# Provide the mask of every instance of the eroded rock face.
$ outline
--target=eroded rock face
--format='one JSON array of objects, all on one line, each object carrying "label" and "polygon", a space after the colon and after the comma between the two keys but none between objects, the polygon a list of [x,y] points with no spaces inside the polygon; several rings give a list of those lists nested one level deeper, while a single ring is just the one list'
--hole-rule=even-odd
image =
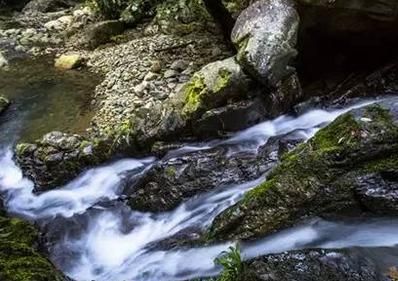
[{"label": "eroded rock face", "polygon": [[244,69],[261,83],[270,86],[276,86],[278,82],[286,78],[294,71],[290,64],[292,59],[296,56],[297,52],[295,48],[299,24],[299,16],[296,11],[294,2],[289,0],[262,0],[256,2],[251,5],[241,13],[237,20],[231,36],[232,40],[238,51],[237,59]]},{"label": "eroded rock face", "polygon": [[[396,184],[394,178],[386,178],[385,174],[392,170],[397,170],[398,138],[398,101],[395,97],[378,103],[354,110],[338,118],[331,124],[317,133],[313,139],[285,155],[280,165],[272,171],[267,181],[252,190],[237,204],[227,210],[215,219],[211,232],[214,239],[230,239],[234,238],[249,239],[265,235],[286,227],[293,224],[303,216],[318,215],[326,213],[341,214],[348,210],[360,212],[369,210],[363,207],[363,202],[368,202],[370,211],[379,211],[386,214],[395,213],[398,203],[391,194],[395,193]],[[381,196],[388,203],[388,207],[378,208]],[[377,186],[367,184],[364,180],[370,176],[373,182],[377,181]],[[376,193],[372,192],[371,186],[378,189]]]},{"label": "eroded rock face", "polygon": [[316,249],[312,250],[303,250],[269,255],[246,262],[245,261],[246,271],[241,281],[272,281],[289,280],[312,281],[387,281],[392,279],[380,274],[378,266],[374,261],[362,255],[360,250],[351,249],[345,250],[320,250]]}]

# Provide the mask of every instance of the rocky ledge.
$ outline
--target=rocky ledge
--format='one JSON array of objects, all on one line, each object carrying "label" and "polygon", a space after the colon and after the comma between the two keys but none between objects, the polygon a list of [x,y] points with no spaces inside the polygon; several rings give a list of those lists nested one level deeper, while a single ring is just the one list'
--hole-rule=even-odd
[{"label": "rocky ledge", "polygon": [[294,224],[304,217],[316,215],[373,212],[386,215],[397,214],[396,190],[397,186],[397,157],[398,147],[396,141],[398,134],[398,101],[396,97],[354,110],[338,118],[328,126],[317,133],[314,138],[283,156],[281,163],[273,170],[266,181],[246,194],[243,200],[225,211],[216,218],[211,228],[210,235],[213,239],[251,239],[269,234]]}]

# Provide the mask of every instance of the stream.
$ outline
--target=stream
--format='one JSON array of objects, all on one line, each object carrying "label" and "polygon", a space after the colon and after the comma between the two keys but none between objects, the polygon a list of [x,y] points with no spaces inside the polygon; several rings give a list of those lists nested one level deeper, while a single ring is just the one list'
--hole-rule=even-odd
[{"label": "stream", "polygon": [[[127,177],[140,177],[160,160],[153,157],[138,159],[124,159],[88,170],[64,186],[39,194],[33,193],[34,184],[24,176],[13,160],[12,147],[21,128],[30,126],[22,113],[16,118],[3,118],[0,130],[7,130],[6,137],[2,138],[0,144],[0,189],[5,199],[5,205],[10,214],[22,217],[39,225],[52,233],[54,238],[48,246],[50,257],[54,264],[70,277],[78,281],[103,281],[108,280],[117,281],[132,280],[136,281],[183,280],[206,276],[213,276],[220,272],[221,268],[214,266],[214,259],[236,242],[231,242],[204,247],[187,247],[164,249],[157,244],[185,230],[193,228],[206,229],[216,215],[235,203],[249,190],[264,180],[266,176],[241,184],[222,186],[210,192],[192,198],[172,211],[158,214],[144,213],[132,210],[119,200],[123,195],[124,183]],[[242,243],[241,247],[243,258],[247,259],[266,254],[306,248],[340,248],[361,247],[379,250],[383,247],[392,247],[398,244],[398,219],[384,218],[367,220],[331,221],[316,219],[304,222],[300,225],[251,243]],[[169,159],[188,154],[193,151],[209,149],[221,145],[228,147],[229,155],[243,151],[254,153],[272,137],[278,137],[291,133],[296,138],[304,141],[313,136],[320,128],[354,107],[363,106],[367,101],[344,109],[324,110],[315,109],[295,117],[286,115],[257,125],[236,134],[229,139],[183,147],[164,156]],[[393,248],[393,258],[398,258],[398,252]],[[376,252],[368,251],[372,257],[377,258]],[[14,110],[21,111],[22,107]]]}]

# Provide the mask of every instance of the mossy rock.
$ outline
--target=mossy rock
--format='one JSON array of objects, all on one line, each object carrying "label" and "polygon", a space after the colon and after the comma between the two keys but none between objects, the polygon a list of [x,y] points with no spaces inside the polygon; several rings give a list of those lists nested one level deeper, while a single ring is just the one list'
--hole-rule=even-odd
[{"label": "mossy rock", "polygon": [[15,281],[60,281],[65,279],[54,267],[48,259],[38,252],[37,248],[37,244],[39,237],[37,230],[31,225],[18,219],[5,217],[0,214],[0,280]]},{"label": "mossy rock", "polygon": [[208,110],[218,107],[226,105],[229,101],[239,99],[246,96],[251,82],[243,72],[240,67],[236,62],[234,58],[229,58],[224,60],[211,63],[202,68],[201,70],[194,74],[190,81],[186,83],[182,90],[178,93],[177,98],[174,102],[176,106],[180,108],[180,114],[186,119],[195,119]]},{"label": "mossy rock", "polygon": [[[343,214],[347,212],[375,211],[370,208],[363,208],[363,201],[370,198],[359,191],[363,186],[363,179],[370,175],[381,180],[374,182],[383,194],[392,189],[398,189],[396,178],[392,177],[386,178],[387,172],[393,172],[398,170],[398,127],[398,99],[392,99],[354,110],[338,118],[328,126],[320,131],[309,141],[284,156],[281,162],[271,173],[266,181],[247,193],[242,200],[219,215],[215,220],[211,228],[210,235],[211,239],[250,239],[266,235],[292,225],[305,216],[320,215],[327,213],[336,214]],[[386,200],[394,207],[381,210],[386,214],[396,214],[398,209],[398,198],[390,198],[387,192]],[[373,205],[376,210],[378,205]]]}]

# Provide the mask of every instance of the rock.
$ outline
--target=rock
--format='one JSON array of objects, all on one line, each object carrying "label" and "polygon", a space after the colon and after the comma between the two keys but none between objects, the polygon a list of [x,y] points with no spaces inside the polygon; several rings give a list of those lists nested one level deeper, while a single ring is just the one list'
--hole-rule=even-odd
[{"label": "rock", "polygon": [[73,20],[73,16],[63,16],[55,20],[50,21],[44,24],[44,27],[49,30],[54,30],[61,31],[66,29],[71,24]]},{"label": "rock", "polygon": [[181,113],[184,117],[189,118],[194,115],[199,116],[208,110],[218,107],[226,105],[229,100],[242,98],[246,96],[250,85],[251,81],[243,72],[239,65],[236,62],[234,58],[229,58],[224,60],[211,63],[202,68],[201,70],[194,74],[190,81],[185,85],[177,95],[176,99],[176,103],[181,103]]},{"label": "rock", "polygon": [[191,198],[196,195],[229,185],[241,183],[256,179],[272,167],[277,161],[279,142],[276,140],[265,146],[259,149],[259,153],[238,153],[231,156],[228,155],[229,151],[226,147],[217,147],[207,150],[195,152],[162,161],[158,163],[147,172],[138,182],[133,178],[133,182],[129,182],[125,191],[126,194],[130,194],[129,204],[132,209],[147,212],[163,212],[172,210],[183,202]]},{"label": "rock", "polygon": [[125,29],[125,25],[122,21],[116,20],[107,20],[109,21],[104,21],[90,25],[86,29],[83,36],[82,40],[83,40],[82,44],[92,49],[94,49],[102,44],[108,43],[112,36],[120,35]]},{"label": "rock", "polygon": [[346,249],[342,250],[336,249],[330,249],[326,250],[318,249],[302,250],[268,255],[245,262],[244,265],[245,270],[241,280],[244,281],[270,281],[289,280],[312,281],[344,281],[348,280],[353,281],[390,281],[386,274],[380,274],[380,267],[378,263],[370,258],[364,255],[361,249]]},{"label": "rock", "polygon": [[32,0],[23,8],[22,12],[26,14],[44,13],[53,12],[64,9],[68,8],[77,3],[77,1],[69,0]]},{"label": "rock", "polygon": [[10,103],[8,99],[0,95],[0,114],[1,114],[6,110]]},{"label": "rock", "polygon": [[383,215],[385,214],[390,215],[394,215],[398,213],[398,176],[397,171],[391,170],[386,170],[379,173],[372,173],[361,176],[357,178],[355,182],[356,188],[356,194],[358,194],[359,201],[363,204],[363,206],[369,210],[374,213]]},{"label": "rock", "polygon": [[160,72],[162,69],[162,65],[160,61],[158,60],[154,61],[153,61],[151,66],[150,71],[156,73],[160,73]]},{"label": "rock", "polygon": [[82,65],[83,61],[83,58],[78,54],[64,54],[55,60],[55,67],[60,69],[67,70],[73,69],[78,67]]},{"label": "rock", "polygon": [[166,78],[166,79],[175,77],[180,74],[177,71],[170,69],[168,70],[166,70],[164,74],[164,78]]},{"label": "rock", "polygon": [[[392,98],[378,103],[354,110],[338,118],[328,126],[317,133],[314,138],[284,156],[281,163],[270,174],[267,181],[247,193],[244,199],[218,216],[215,220],[211,229],[211,236],[215,239],[250,239],[272,233],[295,223],[303,216],[320,215],[327,213],[332,214],[343,214],[347,212],[355,212],[372,211],[395,214],[398,203],[393,195],[395,191],[396,185],[394,177],[388,176],[388,171],[397,171],[398,141],[398,98]],[[381,201],[388,204],[379,209]],[[369,206],[369,210],[363,207],[364,202]],[[370,192],[376,188],[377,192]]]},{"label": "rock", "polygon": [[151,72],[149,72],[145,75],[144,80],[145,81],[151,81],[157,78],[158,76],[158,74]]},{"label": "rock", "polygon": [[175,61],[171,64],[170,69],[180,72],[184,71],[188,66],[190,64],[184,60],[177,60]]},{"label": "rock", "polygon": [[245,100],[229,104],[225,106],[206,111],[199,119],[193,122],[192,130],[194,135],[204,137],[204,138],[218,136],[222,137],[222,135],[228,132],[233,132],[245,129],[262,121],[269,115],[269,111],[267,110],[263,100],[254,97],[253,100]]},{"label": "rock", "polygon": [[35,182],[35,187],[37,191],[42,191],[58,187],[65,183],[72,178],[77,176],[84,168],[90,167],[109,159],[109,155],[112,151],[110,146],[103,140],[98,139],[90,141],[78,135],[71,135],[59,132],[52,132],[45,135],[42,139],[32,143],[21,143],[17,145],[15,153],[18,164],[24,172],[24,174]]},{"label": "rock", "polygon": [[154,19],[154,22],[163,33],[181,35],[186,35],[196,31],[211,30],[216,28],[212,18],[208,13],[202,1],[196,1],[182,0],[177,2],[173,1],[165,1],[156,6],[156,15]]},{"label": "rock", "polygon": [[275,86],[280,81],[284,79],[292,73],[293,69],[290,65],[292,59],[296,56],[297,52],[295,48],[299,24],[299,17],[292,0],[261,0],[255,2],[242,12],[238,18],[234,27],[231,37],[238,51],[237,59],[240,65],[249,73],[261,83],[271,86]]},{"label": "rock", "polygon": [[0,68],[6,67],[9,63],[8,61],[2,53],[1,51],[0,54]]},{"label": "rock", "polygon": [[39,233],[32,225],[15,218],[9,218],[4,215],[2,210],[0,210],[0,279],[3,280],[13,281],[28,280],[47,280],[62,281],[68,279],[58,272],[48,259],[41,253],[39,252],[38,245],[40,237]]}]

